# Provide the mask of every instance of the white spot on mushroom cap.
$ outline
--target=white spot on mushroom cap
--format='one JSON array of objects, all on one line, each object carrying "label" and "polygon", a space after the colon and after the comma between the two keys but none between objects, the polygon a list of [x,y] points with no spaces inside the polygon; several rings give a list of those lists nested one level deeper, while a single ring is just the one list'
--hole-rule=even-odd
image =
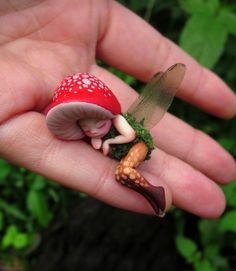
[{"label": "white spot on mushroom cap", "polygon": [[87,85],[90,85],[91,83],[91,81],[89,79],[85,78],[81,80],[83,81],[82,82]]},{"label": "white spot on mushroom cap", "polygon": [[94,76],[87,73],[77,73],[75,74],[67,77],[63,80],[61,84],[57,89],[56,91],[57,95],[54,95],[53,99],[58,99],[63,96],[67,97],[72,93],[76,94],[80,92],[82,89],[87,90],[89,94],[90,93],[100,91],[96,94],[100,95],[105,99],[109,99],[113,95],[109,88],[101,81],[97,78]]}]

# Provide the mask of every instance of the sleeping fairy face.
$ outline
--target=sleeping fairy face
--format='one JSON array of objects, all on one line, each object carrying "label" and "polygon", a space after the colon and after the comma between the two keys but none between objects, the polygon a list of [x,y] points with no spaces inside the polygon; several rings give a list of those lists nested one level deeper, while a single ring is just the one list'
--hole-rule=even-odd
[{"label": "sleeping fairy face", "polygon": [[80,127],[83,131],[85,135],[91,138],[101,138],[106,135],[109,131],[112,123],[111,120],[102,120],[94,119],[90,118],[92,119],[82,119],[79,121],[79,125]]}]

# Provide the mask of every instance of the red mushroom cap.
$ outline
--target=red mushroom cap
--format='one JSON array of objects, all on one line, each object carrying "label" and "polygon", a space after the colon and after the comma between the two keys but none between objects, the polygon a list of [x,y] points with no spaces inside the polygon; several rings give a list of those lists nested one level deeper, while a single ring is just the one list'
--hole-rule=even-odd
[{"label": "red mushroom cap", "polygon": [[53,98],[53,102],[50,107],[48,111],[59,104],[64,103],[73,102],[71,101],[77,102],[77,101],[81,102],[85,102],[95,104],[104,108],[110,111],[114,115],[121,114],[121,109],[120,104],[115,96],[109,88],[100,80],[94,76],[90,74],[86,73],[78,73],[71,76],[66,77],[57,88]]},{"label": "red mushroom cap", "polygon": [[67,140],[73,140],[82,138],[84,136],[78,124],[78,120],[86,118],[111,119],[121,113],[121,106],[117,99],[109,88],[100,80],[94,76],[87,73],[78,73],[71,76],[66,77],[57,88],[53,97],[53,101],[48,110],[47,115],[47,126],[54,134],[60,138]]}]

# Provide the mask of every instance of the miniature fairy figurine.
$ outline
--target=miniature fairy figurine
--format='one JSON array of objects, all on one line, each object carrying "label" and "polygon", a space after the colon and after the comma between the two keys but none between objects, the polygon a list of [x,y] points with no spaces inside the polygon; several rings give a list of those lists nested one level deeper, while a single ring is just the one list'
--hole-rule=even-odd
[{"label": "miniature fairy figurine", "polygon": [[156,187],[149,183],[136,169],[141,162],[150,158],[150,154],[154,147],[151,135],[146,128],[150,129],[159,121],[167,110],[181,82],[185,72],[185,65],[178,63],[169,68],[165,73],[158,73],[153,77],[137,100],[133,104],[130,108],[127,113],[122,114],[120,104],[110,89],[100,80],[94,76],[87,73],[78,73],[74,75],[66,77],[57,88],[53,98],[53,102],[49,108],[47,114],[47,127],[59,138],[65,140],[77,140],[88,136],[91,140],[91,144],[94,149],[102,149],[104,155],[108,155],[120,161],[115,172],[115,177],[117,181],[138,192],[145,197],[159,216],[163,216],[165,209],[165,192],[163,187]]},{"label": "miniature fairy figurine", "polygon": [[[78,122],[85,135],[91,138],[91,145],[96,149],[101,149],[101,147],[105,156],[109,153],[109,146],[112,144],[121,144],[128,143],[134,140],[136,136],[134,129],[131,126],[127,121],[122,115],[118,114],[113,119],[109,120],[102,120],[98,121],[97,119],[83,119]],[[114,138],[107,139],[103,142],[103,137],[109,132],[113,124],[114,128],[115,127],[119,134]]]},{"label": "miniature fairy figurine", "polygon": [[[86,136],[90,137],[92,146],[96,149],[102,148],[105,155],[109,154],[109,144],[122,144],[130,142],[135,139],[135,132],[124,117],[121,114],[121,107],[119,102],[111,91],[102,81],[91,75],[86,73],[79,73],[74,75],[66,77],[54,94],[53,102],[48,110],[47,119],[47,124],[50,130],[58,137],[67,140],[77,140]],[[119,133],[119,135],[115,138],[108,139],[102,142],[102,138],[110,131],[112,125],[116,128]]]}]

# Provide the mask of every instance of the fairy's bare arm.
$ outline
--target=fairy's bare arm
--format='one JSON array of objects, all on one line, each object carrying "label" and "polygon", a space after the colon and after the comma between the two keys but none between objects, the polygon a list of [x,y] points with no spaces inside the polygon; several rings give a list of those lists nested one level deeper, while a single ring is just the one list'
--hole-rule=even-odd
[{"label": "fairy's bare arm", "polygon": [[114,138],[112,138],[105,140],[102,147],[103,151],[104,154],[107,155],[109,151],[109,145],[112,144],[121,144],[128,143],[134,140],[136,136],[136,134],[134,130],[127,121],[122,115],[117,115],[113,120],[113,124],[116,129],[119,133],[119,135]]}]

